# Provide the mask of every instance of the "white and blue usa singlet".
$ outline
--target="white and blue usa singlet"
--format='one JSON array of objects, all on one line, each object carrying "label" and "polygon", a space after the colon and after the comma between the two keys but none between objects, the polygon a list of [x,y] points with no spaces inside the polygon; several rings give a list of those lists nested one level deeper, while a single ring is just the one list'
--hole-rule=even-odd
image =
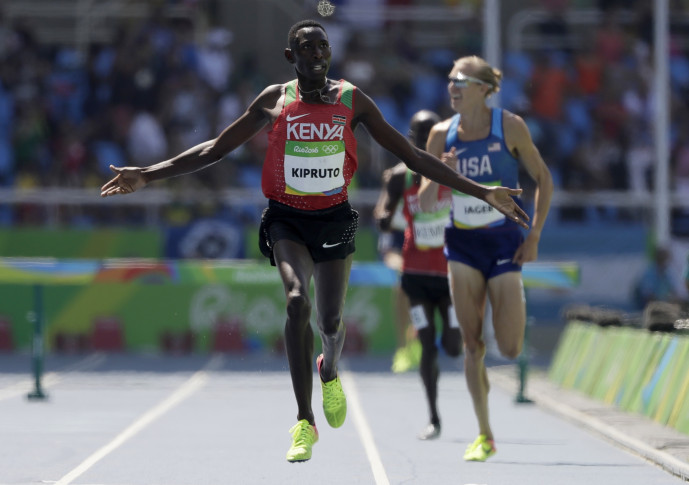
[{"label": "white and blue usa singlet", "polygon": [[[518,188],[519,161],[511,154],[505,142],[503,132],[503,111],[499,108],[493,108],[490,134],[485,139],[470,141],[463,141],[458,138],[458,130],[460,115],[456,114],[451,120],[446,137],[445,150],[447,153],[454,146],[458,160],[456,170],[467,178],[488,186],[503,186],[513,188]],[[511,225],[518,227],[516,223],[508,219],[501,213],[484,201],[453,189],[452,202],[451,223],[455,228],[472,230],[502,227]]]}]

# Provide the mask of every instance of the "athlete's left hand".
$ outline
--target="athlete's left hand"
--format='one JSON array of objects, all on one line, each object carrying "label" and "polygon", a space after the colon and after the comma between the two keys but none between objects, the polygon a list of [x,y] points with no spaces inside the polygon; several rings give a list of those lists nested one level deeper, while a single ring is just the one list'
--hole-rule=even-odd
[{"label": "athlete's left hand", "polygon": [[521,265],[528,262],[536,261],[538,254],[538,249],[539,237],[533,233],[529,233],[517,250],[512,260],[515,263]]},{"label": "athlete's left hand", "polygon": [[528,225],[529,217],[517,204],[512,197],[520,195],[523,189],[513,189],[505,187],[489,187],[489,190],[485,197],[485,201],[505,215],[511,220],[517,223],[528,230]]},{"label": "athlete's left hand", "polygon": [[448,166],[454,170],[456,170],[457,166],[458,158],[456,152],[456,147],[452,146],[449,152],[444,152],[440,158],[443,163]]}]

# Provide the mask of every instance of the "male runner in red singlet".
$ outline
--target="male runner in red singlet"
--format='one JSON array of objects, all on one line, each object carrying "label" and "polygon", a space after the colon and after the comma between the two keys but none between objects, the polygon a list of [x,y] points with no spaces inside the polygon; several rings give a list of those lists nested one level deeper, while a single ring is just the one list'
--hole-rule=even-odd
[{"label": "male runner in red singlet", "polygon": [[[447,260],[444,254],[444,230],[452,201],[449,187],[441,187],[437,201],[430,210],[421,211],[418,194],[421,183],[421,176],[409,170],[403,162],[390,169],[390,174],[384,187],[385,196],[375,215],[381,230],[389,230],[396,206],[401,202],[406,224],[402,254],[401,288],[408,297],[412,324],[416,331],[422,349],[419,369],[429,407],[430,423],[419,435],[419,439],[428,440],[438,438],[442,429],[437,404],[439,369],[437,359],[436,330],[435,317],[437,312],[441,318],[442,326],[440,342],[447,354],[456,358],[461,352],[461,334],[451,300],[447,275]],[[419,148],[425,147],[430,131],[441,119],[435,112],[422,110],[413,115],[410,122],[410,140]]]},{"label": "male runner in red singlet", "polygon": [[314,334],[309,322],[312,306],[309,294],[311,278],[315,285],[315,308],[323,352],[316,360],[323,393],[323,409],[328,423],[335,428],[342,425],[346,415],[346,400],[337,373],[337,366],[344,340],[345,330],[341,320],[350,271],[358,214],[349,205],[347,187],[357,167],[354,129],[362,123],[374,139],[414,170],[431,179],[484,200],[513,220],[527,227],[528,216],[512,200],[521,190],[485,186],[468,180],[429,154],[415,147],[386,121],[372,99],[344,80],[327,79],[332,53],[324,27],[316,21],[306,20],[295,24],[289,31],[285,59],[295,67],[297,80],[265,87],[245,112],[216,138],[200,144],[168,160],[145,167],[111,167],[116,176],[101,187],[101,196],[131,193],[156,180],[193,172],[213,164],[270,125],[269,146],[264,163],[262,189],[270,202],[261,219],[260,247],[280,272],[286,296],[285,340],[291,377],[298,408],[297,423],[291,430],[293,440],[286,459],[291,462],[309,460],[318,437],[312,406]]}]

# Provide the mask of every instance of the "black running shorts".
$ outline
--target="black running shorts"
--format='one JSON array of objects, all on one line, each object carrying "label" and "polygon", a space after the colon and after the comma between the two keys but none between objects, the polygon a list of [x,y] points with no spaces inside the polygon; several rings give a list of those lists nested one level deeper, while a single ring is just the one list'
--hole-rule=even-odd
[{"label": "black running shorts", "polygon": [[308,211],[296,209],[269,199],[269,205],[263,212],[259,232],[259,247],[263,255],[270,259],[271,264],[275,266],[273,251],[274,244],[281,239],[287,239],[306,245],[315,263],[338,259],[343,259],[355,251],[355,235],[358,225],[358,212],[352,208],[348,201],[327,209]]},{"label": "black running shorts", "polygon": [[409,273],[403,273],[401,277],[401,287],[410,300],[416,302],[443,303],[449,301],[450,295],[448,278],[444,276],[425,275]]}]

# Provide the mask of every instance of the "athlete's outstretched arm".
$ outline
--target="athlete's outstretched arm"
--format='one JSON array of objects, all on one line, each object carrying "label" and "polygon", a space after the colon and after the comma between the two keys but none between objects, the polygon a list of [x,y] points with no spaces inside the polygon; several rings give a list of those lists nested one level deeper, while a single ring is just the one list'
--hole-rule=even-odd
[{"label": "athlete's outstretched arm", "polygon": [[202,143],[168,160],[145,167],[117,167],[110,165],[111,170],[117,175],[101,187],[101,196],[105,197],[113,195],[131,193],[143,187],[149,182],[172,177],[197,171],[215,163],[227,154],[250,139],[262,129],[271,119],[271,109],[275,107],[281,94],[281,85],[274,85],[267,88],[258,96],[241,116],[229,126],[216,138]]},{"label": "athlete's outstretched arm", "polygon": [[486,201],[509,218],[528,229],[528,216],[511,197],[521,194],[521,189],[512,189],[504,187],[490,187],[471,181],[443,163],[441,160],[425,151],[418,149],[405,137],[387,122],[374,102],[357,88],[355,94],[355,106],[354,123],[362,122],[371,135],[381,146],[394,154],[412,170],[434,181]]}]

